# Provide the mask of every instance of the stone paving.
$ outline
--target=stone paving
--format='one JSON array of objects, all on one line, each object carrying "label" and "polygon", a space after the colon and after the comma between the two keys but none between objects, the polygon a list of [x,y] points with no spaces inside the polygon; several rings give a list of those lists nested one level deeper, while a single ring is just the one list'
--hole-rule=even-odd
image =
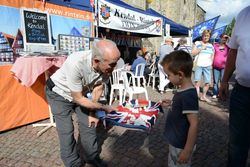
[{"label": "stone paving", "polygon": [[[167,161],[168,147],[162,137],[165,121],[165,114],[160,114],[156,124],[149,134],[143,131],[133,130],[115,126],[105,130],[101,125],[97,130],[101,145],[101,157],[108,163],[109,167],[167,167]],[[32,127],[32,124],[31,124],[0,133],[0,167],[63,167],[59,152],[58,137],[55,128],[51,128],[40,136],[36,135],[43,127]],[[197,144],[197,149],[193,156],[192,165],[194,167],[225,167],[227,159],[228,129],[228,116],[227,103],[223,104],[214,100],[212,104],[208,104],[204,102],[200,102],[200,126]],[[154,101],[157,101],[164,97],[171,98],[172,96],[171,91],[161,95],[156,91],[148,87],[149,98]],[[48,122],[48,119],[38,122]],[[250,167],[250,155],[248,161],[249,167]],[[78,134],[76,130],[75,134],[76,138]]]}]

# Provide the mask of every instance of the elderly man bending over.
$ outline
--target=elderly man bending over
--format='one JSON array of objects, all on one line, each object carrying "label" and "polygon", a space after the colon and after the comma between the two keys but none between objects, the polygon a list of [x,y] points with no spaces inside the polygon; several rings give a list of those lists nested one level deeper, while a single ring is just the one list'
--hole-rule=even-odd
[{"label": "elderly man bending over", "polygon": [[[104,88],[103,83],[107,81],[110,73],[113,71],[120,57],[120,53],[115,43],[107,39],[103,40],[94,41],[92,50],[76,52],[70,55],[61,68],[54,73],[47,81],[46,88],[46,93],[48,101],[55,119],[57,131],[59,136],[61,157],[63,162],[66,167],[79,167],[83,165],[76,147],[76,141],[74,137],[74,129],[72,117],[73,112],[77,114],[80,131],[81,143],[83,146],[87,163],[91,164],[98,167],[102,167],[107,166],[99,157],[96,131],[96,127],[98,120],[95,116],[95,110],[103,110],[110,113],[114,108],[110,106],[97,103],[100,97]],[[86,97],[87,93],[92,93],[92,101]]]}]

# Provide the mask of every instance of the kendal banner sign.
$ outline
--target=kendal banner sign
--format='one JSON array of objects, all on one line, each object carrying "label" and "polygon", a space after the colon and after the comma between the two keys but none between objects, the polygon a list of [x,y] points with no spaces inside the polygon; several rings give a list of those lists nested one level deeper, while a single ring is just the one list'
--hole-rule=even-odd
[{"label": "kendal banner sign", "polygon": [[122,31],[132,32],[136,33],[149,34],[162,36],[162,18],[131,10],[108,2],[104,0],[100,0],[99,2],[98,0],[99,14],[99,21],[99,27],[114,29]]}]

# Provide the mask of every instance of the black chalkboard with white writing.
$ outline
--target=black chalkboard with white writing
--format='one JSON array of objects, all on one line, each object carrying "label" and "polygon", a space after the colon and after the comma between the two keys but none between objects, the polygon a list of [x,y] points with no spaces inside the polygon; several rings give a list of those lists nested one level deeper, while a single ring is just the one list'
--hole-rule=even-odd
[{"label": "black chalkboard with white writing", "polygon": [[23,12],[24,23],[26,38],[26,42],[29,43],[38,43],[49,44],[50,42],[50,38],[48,22],[48,15],[45,13],[31,11],[25,10]]}]

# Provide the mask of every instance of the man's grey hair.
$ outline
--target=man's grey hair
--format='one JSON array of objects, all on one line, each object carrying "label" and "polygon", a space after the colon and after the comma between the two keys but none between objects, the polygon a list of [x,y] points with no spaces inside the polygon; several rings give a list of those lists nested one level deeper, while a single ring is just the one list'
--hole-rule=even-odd
[{"label": "man's grey hair", "polygon": [[101,40],[97,39],[98,40],[94,40],[92,47],[92,52],[93,58],[95,57],[101,60],[103,60],[103,52],[104,54],[103,47],[102,49],[99,45],[98,47],[98,43],[102,40],[105,40],[105,41],[110,42],[111,46],[115,48],[116,47],[117,47],[116,43],[110,40],[106,39],[101,39]]},{"label": "man's grey hair", "polygon": [[184,37],[183,37],[178,40],[178,41],[180,45],[188,44],[187,43],[187,39]]}]

